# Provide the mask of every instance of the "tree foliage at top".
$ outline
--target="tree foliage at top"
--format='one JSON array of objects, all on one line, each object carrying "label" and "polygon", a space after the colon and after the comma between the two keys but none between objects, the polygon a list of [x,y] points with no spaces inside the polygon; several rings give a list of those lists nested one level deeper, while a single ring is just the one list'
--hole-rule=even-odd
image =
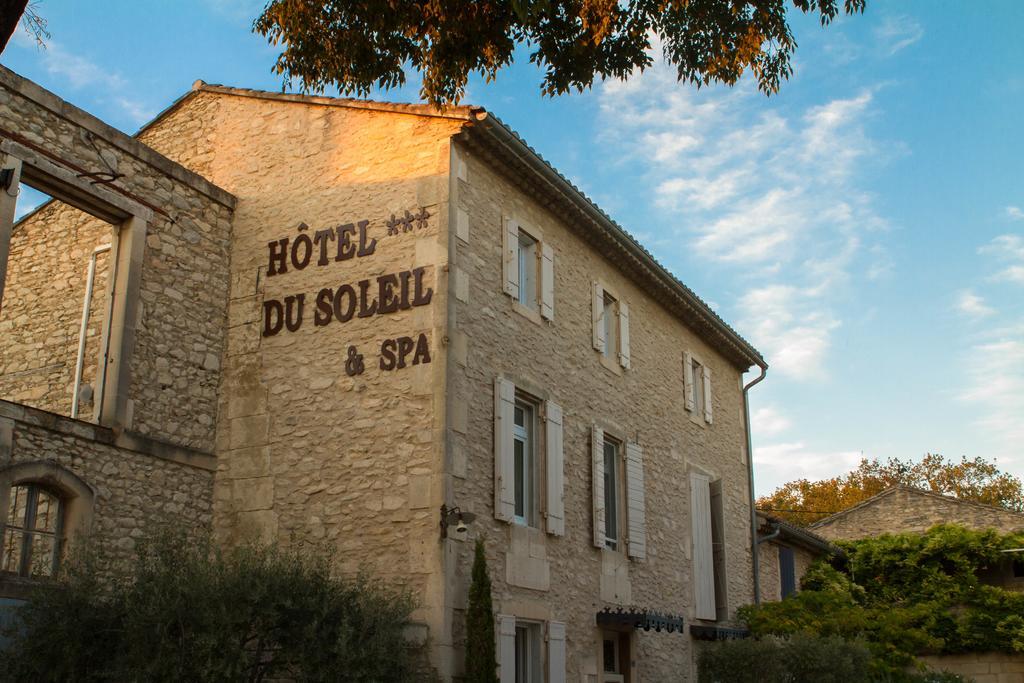
[{"label": "tree foliage at top", "polygon": [[282,49],[274,69],[288,81],[298,79],[305,91],[321,92],[334,85],[344,94],[366,95],[373,87],[390,88],[405,84],[407,65],[422,74],[421,97],[437,105],[456,103],[463,97],[469,76],[475,73],[493,81],[499,70],[512,63],[521,44],[529,51],[529,61],[543,69],[542,92],[548,96],[589,89],[596,79],[623,79],[653,64],[652,49],[660,43],[666,61],[676,69],[679,80],[699,86],[717,82],[733,85],[748,68],[764,93],[773,93],[792,72],[791,59],[797,45],[786,17],[791,8],[815,16],[826,26],[842,11],[848,14],[864,12],[865,0],[546,0],[271,0],[254,23],[254,30]]},{"label": "tree foliage at top", "polygon": [[971,459],[964,457],[958,462],[938,454],[927,454],[918,462],[891,458],[885,461],[862,459],[858,467],[849,473],[829,479],[814,481],[802,479],[787,483],[768,496],[758,499],[757,507],[795,524],[806,525],[851,507],[893,486],[902,485],[918,488],[964,500],[988,504],[1024,513],[1024,487],[1020,479],[999,469],[997,465],[978,457]]}]

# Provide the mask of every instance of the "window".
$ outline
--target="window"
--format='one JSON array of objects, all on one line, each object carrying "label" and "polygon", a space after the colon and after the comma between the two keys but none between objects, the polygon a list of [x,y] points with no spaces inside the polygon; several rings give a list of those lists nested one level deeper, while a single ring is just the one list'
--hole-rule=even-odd
[{"label": "window", "polygon": [[618,324],[617,303],[614,297],[606,292],[604,294],[604,311],[603,315],[604,335],[606,342],[604,348],[604,356],[608,358],[616,358],[618,351]]},{"label": "window", "polygon": [[1024,578],[1024,560],[1018,559],[1014,559],[1012,564],[1013,574],[1014,578]]},{"label": "window", "polygon": [[513,219],[503,218],[503,291],[522,307],[517,310],[537,322],[554,319],[554,251],[550,244],[545,243],[540,231],[532,226],[528,227]]},{"label": "window", "polygon": [[778,546],[780,578],[780,592],[782,599],[796,591],[794,550],[786,546]]},{"label": "window", "polygon": [[542,510],[546,533],[559,536],[564,535],[563,458],[563,440],[562,411],[559,405],[550,400],[542,401],[535,396],[519,390],[512,381],[500,377],[495,380],[494,444],[494,465],[495,517],[502,521],[536,527],[540,525]]},{"label": "window", "polygon": [[517,620],[515,630],[515,683],[538,683],[542,680],[541,669],[541,643],[540,624],[524,622]]},{"label": "window", "polygon": [[513,459],[514,519],[519,524],[530,525],[534,523],[535,496],[536,462],[534,443],[534,406],[518,400],[514,407],[513,446]]},{"label": "window", "polygon": [[630,634],[623,632],[604,632],[602,636],[601,663],[602,678],[605,683],[624,683],[629,680],[628,675],[629,652],[630,646]]},{"label": "window", "polygon": [[592,428],[592,469],[593,543],[596,548],[626,552],[631,559],[646,560],[646,516],[643,465],[643,448],[637,443],[623,441],[613,437],[595,424]]},{"label": "window", "polygon": [[697,619],[714,620],[726,619],[728,613],[724,527],[724,510],[721,479],[713,481],[708,475],[694,472],[690,476],[691,494],[691,511],[695,601]]},{"label": "window", "polygon": [[613,550],[617,549],[619,538],[619,495],[620,491],[619,474],[619,444],[606,437],[604,443],[604,494],[605,516],[605,546]]},{"label": "window", "polygon": [[0,562],[3,571],[25,577],[49,577],[56,573],[59,563],[61,549],[60,544],[62,529],[63,504],[58,496],[35,483],[28,483],[11,486],[7,520],[3,534],[2,558]]},{"label": "window", "polygon": [[693,360],[692,370],[694,381],[693,388],[694,402],[694,406],[693,410],[696,415],[703,415],[705,404],[703,381],[703,366],[698,362]]},{"label": "window", "polygon": [[521,305],[534,310],[538,308],[537,285],[537,241],[531,236],[520,230],[518,236],[518,257],[519,291],[518,300]]},{"label": "window", "polygon": [[683,355],[683,373],[685,408],[694,416],[711,425],[713,418],[711,384],[711,369],[690,352],[686,351]]}]

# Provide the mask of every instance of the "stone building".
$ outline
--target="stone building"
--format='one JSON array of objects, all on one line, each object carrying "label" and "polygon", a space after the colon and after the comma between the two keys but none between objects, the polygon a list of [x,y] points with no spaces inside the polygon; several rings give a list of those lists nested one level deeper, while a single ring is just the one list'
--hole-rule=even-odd
[{"label": "stone building", "polygon": [[757,517],[759,529],[758,542],[759,551],[760,593],[761,601],[778,601],[799,590],[800,581],[812,563],[823,556],[837,553],[838,549],[822,537],[805,529],[788,523],[783,519],[758,510]]},{"label": "stone building", "polygon": [[[484,538],[494,589],[501,681],[691,681],[699,639],[730,636],[736,608],[754,600],[755,568],[745,371],[767,366],[758,352],[496,117],[476,107],[447,109],[259,92],[198,83],[131,139],[6,70],[0,70],[0,153],[14,175],[0,212],[0,337],[0,488],[20,496],[5,520],[5,549],[44,531],[57,539],[88,528],[129,552],[134,538],[162,519],[211,530],[225,543],[253,537],[284,543],[311,541],[333,548],[342,572],[368,571],[409,585],[421,599],[415,615],[443,680],[460,675],[472,541]],[[57,198],[10,227],[16,175]],[[8,577],[35,571],[9,551]],[[47,550],[51,569],[62,553]]]}]

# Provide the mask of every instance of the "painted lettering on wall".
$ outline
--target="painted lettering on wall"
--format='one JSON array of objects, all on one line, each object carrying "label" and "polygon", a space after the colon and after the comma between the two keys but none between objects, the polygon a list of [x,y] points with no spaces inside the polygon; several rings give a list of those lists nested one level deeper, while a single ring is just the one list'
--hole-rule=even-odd
[{"label": "painted lettering on wall", "polygon": [[[425,266],[323,288],[314,294],[299,293],[264,300],[262,337],[272,337],[284,331],[297,332],[306,324],[318,329],[335,323],[343,324],[355,319],[395,313],[431,303],[433,290],[424,283]],[[266,276],[273,277],[303,270],[311,266],[321,267],[358,258],[370,257],[376,253],[378,240],[369,234],[370,220],[362,220],[336,225],[313,231],[303,222],[297,226],[298,235],[268,241]],[[390,371],[431,362],[429,343],[425,333],[415,339],[406,336],[384,340],[379,347],[379,370]],[[427,227],[430,214],[424,207],[415,213],[405,211],[403,218],[392,215],[385,225],[389,237]],[[365,361],[355,346],[349,346],[345,366],[346,373],[352,376],[365,372]]]}]

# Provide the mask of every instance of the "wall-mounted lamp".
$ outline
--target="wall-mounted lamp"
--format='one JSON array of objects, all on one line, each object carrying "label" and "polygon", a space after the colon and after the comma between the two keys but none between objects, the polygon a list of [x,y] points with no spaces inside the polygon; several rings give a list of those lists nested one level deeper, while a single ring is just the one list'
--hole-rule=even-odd
[{"label": "wall-mounted lamp", "polygon": [[476,516],[472,513],[468,512],[464,512],[457,506],[449,508],[443,503],[440,509],[441,514],[440,525],[442,538],[448,538],[448,527],[455,524],[455,531],[460,534],[466,532],[468,524],[473,522]]}]

